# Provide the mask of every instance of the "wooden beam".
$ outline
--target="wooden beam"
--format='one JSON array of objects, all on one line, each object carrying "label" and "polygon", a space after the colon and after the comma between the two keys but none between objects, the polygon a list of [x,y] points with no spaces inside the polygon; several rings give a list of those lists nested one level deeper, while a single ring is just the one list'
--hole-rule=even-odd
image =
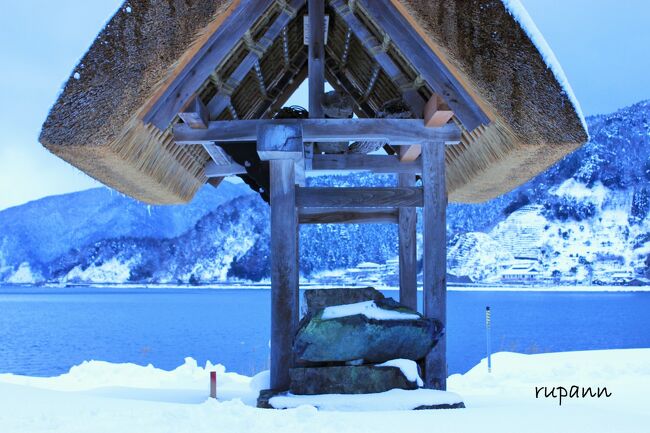
[{"label": "wooden beam", "polygon": [[216,164],[213,160],[206,165],[204,170],[204,174],[207,178],[211,178],[224,177],[233,175],[246,174],[246,168],[234,162],[225,165],[221,164]]},{"label": "wooden beam", "polygon": [[[398,239],[399,261],[399,289],[400,303],[418,312],[417,291],[417,254],[416,250],[417,238],[417,215],[416,208],[412,207],[400,207],[398,218]],[[415,176],[412,174],[398,174],[398,187],[413,187],[415,184]],[[408,150],[404,147],[400,147],[400,154]]]},{"label": "wooden beam", "polygon": [[415,144],[408,146],[404,146],[400,147],[404,150],[400,150],[400,154],[399,159],[404,163],[417,160],[421,153],[421,144]]},{"label": "wooden beam", "polygon": [[289,370],[293,365],[292,344],[298,322],[298,224],[295,203],[296,198],[294,164],[293,160],[271,160],[270,166],[271,244],[270,254],[271,264],[271,348],[270,371],[270,387],[275,390],[288,390],[290,383]]},{"label": "wooden beam", "polygon": [[407,59],[433,90],[445,100],[466,129],[470,131],[483,124],[490,124],[490,119],[458,80],[431,49],[399,10],[390,1],[358,0],[357,5],[361,6],[371,19],[381,27],[397,47],[405,59]]},{"label": "wooden beam", "polygon": [[324,92],[324,63],[325,59],[324,36],[325,32],[324,25],[324,0],[308,0],[309,37],[308,58],[309,102],[309,118],[320,118],[324,117],[323,113],[322,100]]},{"label": "wooden beam", "polygon": [[[260,55],[264,53],[272,44],[277,38],[281,36],[283,31],[293,18],[295,13],[299,9],[305,4],[306,0],[292,0],[287,2],[288,8],[283,9],[275,20],[259,40],[257,47],[249,52],[229,77],[216,77],[218,81],[224,81],[216,83],[219,89],[207,105],[209,111],[213,116],[217,116],[231,104],[230,95],[244,79],[249,73],[253,69],[259,64]],[[261,69],[257,75],[259,80],[261,76]],[[263,83],[263,76],[259,82]]]},{"label": "wooden beam", "polygon": [[308,188],[297,188],[296,202],[298,207],[303,208],[317,207],[338,208],[364,208],[387,207],[420,207],[423,203],[423,192],[421,188],[412,187],[406,188],[379,188],[363,187],[345,188],[323,187],[310,187]]},{"label": "wooden beam", "polygon": [[277,124],[268,123],[257,126],[257,152],[261,160],[265,161],[277,159],[286,159],[299,160],[304,159],[304,149],[302,139],[302,128],[300,123],[284,124]]},{"label": "wooden beam", "polygon": [[299,224],[361,224],[370,223],[374,224],[381,223],[397,223],[398,213],[397,208],[347,208],[341,209],[313,208],[299,209]]},{"label": "wooden beam", "polygon": [[183,112],[179,113],[179,117],[191,128],[196,129],[205,129],[208,127],[209,119],[209,113],[205,105],[198,96],[192,102]]},{"label": "wooden beam", "polygon": [[[446,214],[447,198],[445,182],[445,147],[442,142],[425,144],[422,150],[423,169],[422,178],[424,194],[423,227],[424,234],[423,245],[423,279],[424,313],[426,317],[437,319],[446,327]],[[435,389],[445,390],[447,374],[446,347],[446,328],[425,361],[425,387]]]},{"label": "wooden beam", "polygon": [[397,156],[391,155],[344,154],[343,155],[335,154],[313,155],[312,170],[317,171],[339,170],[369,172],[376,173],[408,173],[412,175],[420,174],[422,169],[420,161],[401,162]]},{"label": "wooden beam", "polygon": [[457,127],[451,124],[438,128],[427,128],[421,119],[259,119],[255,120],[219,121],[210,121],[208,128],[203,130],[193,129],[183,124],[175,126],[173,130],[176,143],[182,145],[192,145],[213,142],[257,141],[257,130],[260,125],[273,124],[286,124],[299,123],[303,125],[303,141],[328,142],[353,141],[384,141],[393,144],[418,144],[424,142],[442,141],[448,144],[455,144],[460,142],[461,134]]},{"label": "wooden beam", "polygon": [[[417,89],[409,88],[411,84],[396,63],[391,59],[386,50],[382,49],[382,45],[370,32],[366,27],[354,14],[347,3],[342,0],[333,0],[329,2],[339,15],[348,26],[370,55],[398,87],[402,89],[404,101],[408,104],[411,110],[416,117],[422,116],[424,104],[424,100],[419,94]],[[371,84],[366,91],[365,97],[369,96],[369,93],[374,85],[373,79],[371,79]],[[376,73],[373,75],[376,80]]]},{"label": "wooden beam", "polygon": [[160,96],[145,115],[143,119],[145,123],[152,123],[161,130],[166,130],[177,114],[194,97],[195,93],[217,67],[235,47],[243,37],[247,29],[253,26],[266,9],[273,4],[273,0],[261,0],[257,1],[242,1],[219,26],[215,31]]},{"label": "wooden beam", "polygon": [[305,155],[302,137],[302,125],[299,123],[291,124],[263,124],[258,126],[257,153],[262,161],[285,159],[290,159],[294,161],[295,165],[296,183],[304,187],[305,183]]},{"label": "wooden beam", "polygon": [[206,151],[211,157],[215,164],[220,165],[228,165],[233,163],[232,158],[219,146],[213,143],[204,143],[203,146]]},{"label": "wooden beam", "polygon": [[454,114],[442,98],[434,93],[427,103],[424,110],[424,122],[427,127],[439,127],[447,124]]}]

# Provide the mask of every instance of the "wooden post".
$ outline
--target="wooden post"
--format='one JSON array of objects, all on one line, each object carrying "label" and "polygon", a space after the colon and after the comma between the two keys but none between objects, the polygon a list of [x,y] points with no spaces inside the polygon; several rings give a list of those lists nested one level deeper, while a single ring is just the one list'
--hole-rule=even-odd
[{"label": "wooden post", "polygon": [[[418,310],[417,295],[417,265],[416,242],[416,231],[417,215],[415,207],[400,207],[398,216],[399,256],[399,271],[400,303],[417,311]],[[415,177],[413,174],[403,173],[398,175],[398,187],[410,187],[415,186]],[[402,145],[400,148],[400,154],[408,150]]]},{"label": "wooden post", "polygon": [[[447,199],[445,179],[445,145],[441,142],[430,142],[422,145],[422,153],[423,211],[423,225],[424,237],[423,260],[423,279],[424,315],[438,320],[446,327],[446,213]],[[446,351],[446,329],[444,331],[438,342],[427,357],[425,363],[425,387],[435,389],[445,390],[447,374]]]},{"label": "wooden post", "polygon": [[324,0],[308,0],[309,28],[308,67],[309,103],[309,112],[310,118],[320,118],[324,117],[323,113],[322,102],[324,91],[324,63],[325,59],[324,38]]},{"label": "wooden post", "polygon": [[294,161],[290,159],[270,160],[271,243],[271,342],[270,385],[273,390],[287,390],[290,384],[289,369],[292,365],[292,343],[298,319],[297,295],[298,291],[298,226],[296,206],[295,179]]}]

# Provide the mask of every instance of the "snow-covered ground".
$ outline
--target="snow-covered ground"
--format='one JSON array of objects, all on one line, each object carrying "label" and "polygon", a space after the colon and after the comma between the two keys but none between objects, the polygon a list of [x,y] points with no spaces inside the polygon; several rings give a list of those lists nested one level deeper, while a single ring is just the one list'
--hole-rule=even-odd
[{"label": "snow-covered ground", "polygon": [[[150,367],[92,361],[72,368],[69,373],[54,378],[39,378],[0,374],[0,433],[64,432],[69,433],[118,432],[122,433],[241,432],[337,432],[481,432],[643,432],[650,426],[650,412],[647,408],[647,394],[650,387],[650,348],[527,355],[501,352],[492,356],[493,373],[488,373],[485,360],[464,375],[454,375],[449,378],[449,389],[463,396],[467,409],[428,411],[388,411],[352,412],[318,410],[310,405],[282,411],[253,408],[256,391],[264,382],[264,373],[253,379],[227,372],[221,365],[200,367],[190,358],[173,372]],[[546,386],[549,393],[552,387],[563,387],[569,394],[572,386],[596,389],[606,387],[610,397],[592,398],[563,398],[561,407],[557,398],[536,398],[536,390]],[[209,373],[216,369],[218,380],[218,401],[207,398]]]}]

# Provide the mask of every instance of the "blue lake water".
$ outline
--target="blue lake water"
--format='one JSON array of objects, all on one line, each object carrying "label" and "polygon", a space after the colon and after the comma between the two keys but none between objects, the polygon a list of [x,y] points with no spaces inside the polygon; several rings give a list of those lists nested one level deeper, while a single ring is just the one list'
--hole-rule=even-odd
[{"label": "blue lake water", "polygon": [[[269,290],[223,289],[172,289],[50,288],[0,287],[0,372],[45,376],[61,374],[72,366],[91,359],[115,362],[151,363],[160,368],[172,369],[184,362],[184,357],[194,357],[201,365],[207,360],[225,365],[228,370],[250,375],[268,367],[270,320],[270,294]],[[513,351],[528,353],[617,348],[650,348],[650,293],[502,292],[465,292],[451,291],[448,295],[448,360],[450,373],[464,373],[486,355],[485,322],[485,305],[492,308],[492,351]],[[396,297],[397,291],[387,291],[387,295]]]}]

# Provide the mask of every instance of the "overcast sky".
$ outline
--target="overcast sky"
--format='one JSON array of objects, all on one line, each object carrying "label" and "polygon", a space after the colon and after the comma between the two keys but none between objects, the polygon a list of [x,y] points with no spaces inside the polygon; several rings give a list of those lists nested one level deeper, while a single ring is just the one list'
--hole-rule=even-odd
[{"label": "overcast sky", "polygon": [[[0,0],[0,44],[3,64],[0,75],[0,210],[45,196],[85,189],[99,184],[47,152],[37,141],[40,128],[63,83],[104,24],[122,2],[115,0],[28,0],[16,1]],[[619,108],[650,97],[650,2],[646,0],[521,0],[560,61],[586,115],[611,112]]]}]

